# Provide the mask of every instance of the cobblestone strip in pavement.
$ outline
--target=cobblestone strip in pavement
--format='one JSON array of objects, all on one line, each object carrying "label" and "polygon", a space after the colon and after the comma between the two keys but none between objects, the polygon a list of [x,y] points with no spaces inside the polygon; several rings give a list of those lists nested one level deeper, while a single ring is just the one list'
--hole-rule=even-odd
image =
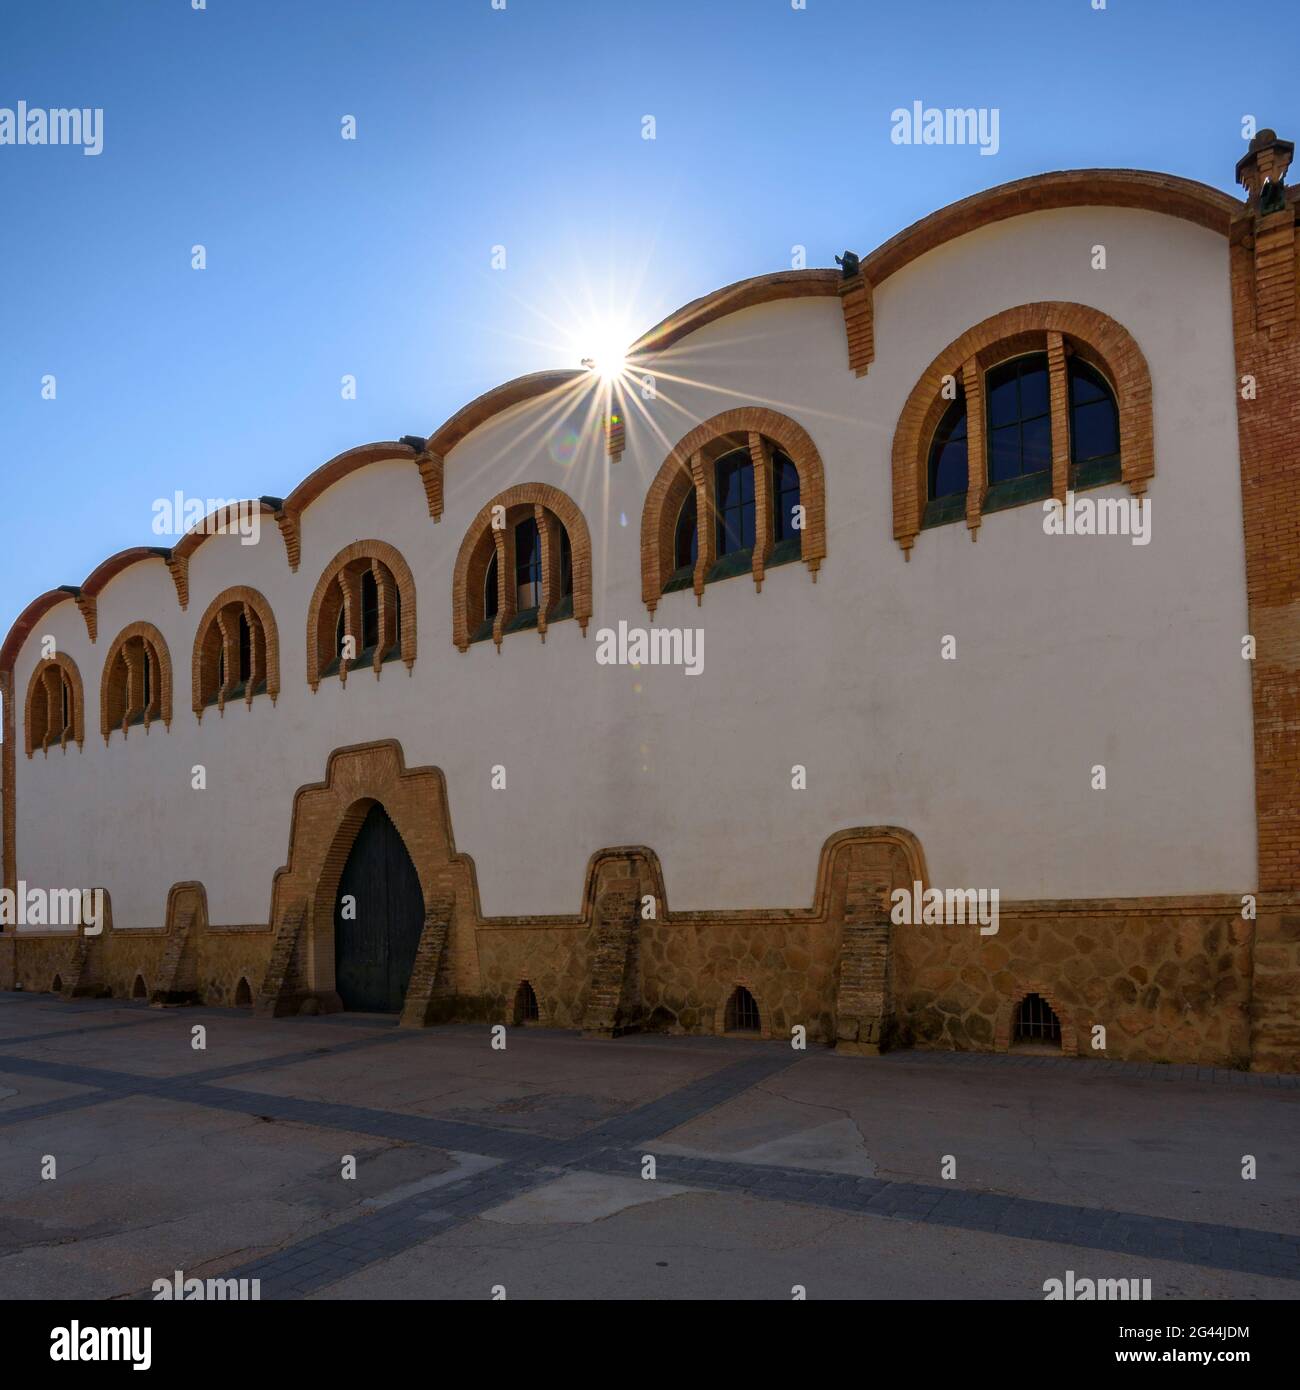
[{"label": "cobblestone strip in pavement", "polygon": [[577,1139],[557,1142],[526,1135],[515,1160],[350,1220],[279,1251],[222,1273],[221,1278],[260,1278],[264,1298],[300,1298],[356,1273],[374,1262],[391,1257],[563,1174],[566,1168],[585,1167],[610,1144],[643,1142],[713,1109],[794,1063],[799,1054],[764,1049],[762,1055],[742,1060],[602,1124]]},{"label": "cobblestone strip in pavement", "polygon": [[[418,1035],[396,1031],[176,1077],[158,1078],[26,1058],[0,1057],[0,1069],[94,1088],[91,1094],[0,1113],[0,1126],[140,1094],[478,1154],[503,1160],[493,1168],[380,1208],[231,1271],[222,1277],[260,1277],[269,1298],[303,1297],[576,1168],[615,1175],[640,1176],[640,1146],[721,1104],[796,1062],[798,1056],[769,1048],[603,1123],[575,1139],[559,1141],[522,1131],[216,1087],[210,1083]],[[999,1194],[674,1155],[658,1155],[658,1178],[683,1185],[788,1202],[1300,1281],[1300,1239],[1292,1235],[1062,1204]],[[1077,1066],[1080,1076],[1300,1085],[1300,1078],[1156,1064],[1093,1062],[1088,1068],[1058,1057],[988,1059],[982,1055],[921,1053],[892,1056],[893,1064]]]},{"label": "cobblestone strip in pavement", "polygon": [[[656,1155],[656,1179],[676,1184],[741,1193],[760,1198],[1132,1255],[1300,1281],[1300,1236],[1066,1204],[995,1193],[676,1155]],[[641,1154],[608,1150],[583,1165],[596,1172],[639,1177]]]},{"label": "cobblestone strip in pavement", "polygon": [[989,1070],[995,1068],[1067,1069],[1071,1079],[1112,1082],[1124,1078],[1171,1081],[1188,1081],[1258,1088],[1300,1089],[1300,1073],[1265,1073],[1197,1065],[1113,1060],[1104,1058],[1007,1053],[955,1052],[921,1049],[906,1049],[886,1054],[881,1060],[890,1066],[938,1066]]},{"label": "cobblestone strip in pavement", "polygon": [[102,1033],[136,1027],[143,1023],[163,1021],[167,1016],[159,1012],[147,1014],[142,1013],[133,1018],[115,1023],[105,1023],[88,1025],[80,1028],[56,1030],[14,1037],[0,1037],[0,1049],[22,1045],[85,1035]]},{"label": "cobblestone strip in pavement", "polygon": [[[146,1095],[183,1100],[185,1091],[237,1076],[273,1070],[380,1045],[405,1042],[421,1035],[415,1030],[394,1031],[294,1052],[239,1062],[186,1075],[158,1077],[50,1060],[0,1055],[0,1074],[22,1075],[90,1088],[93,1094],[50,1101],[39,1105],[0,1111],[0,1127],[136,1095]],[[222,1092],[215,1088],[192,1103],[211,1104]],[[252,1113],[267,1113],[264,1107],[252,1109]]]}]

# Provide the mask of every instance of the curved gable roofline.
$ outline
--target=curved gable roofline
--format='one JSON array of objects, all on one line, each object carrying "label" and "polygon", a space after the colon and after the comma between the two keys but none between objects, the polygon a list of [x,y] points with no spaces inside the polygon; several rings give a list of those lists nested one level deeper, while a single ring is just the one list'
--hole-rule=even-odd
[{"label": "curved gable roofline", "polygon": [[584,369],[558,369],[537,372],[517,377],[482,394],[460,409],[429,437],[426,446],[428,452],[443,458],[462,440],[492,417],[514,406],[583,381],[592,381],[592,374]]},{"label": "curved gable roofline", "polygon": [[122,550],[99,564],[81,584],[80,593],[86,597],[97,597],[112,579],[133,564],[152,558],[157,558],[165,561],[171,557],[172,551],[164,547],[137,546]]},{"label": "curved gable roofline", "polygon": [[[979,192],[928,215],[882,244],[862,261],[863,280],[873,287],[926,253],[972,230],[1027,213],[1078,206],[1113,206],[1149,210],[1180,218],[1227,236],[1232,218],[1242,206],[1235,198],[1203,183],[1168,174],[1122,168],[1046,172]],[[743,280],[688,303],[643,335],[629,350],[629,358],[661,351],[708,324],[743,309],[784,299],[837,296],[844,281],[839,270],[812,269],[771,273]],[[449,418],[426,441],[425,454],[440,460],[476,428],[513,406],[594,378],[582,368],[538,372],[518,377],[480,395]],[[263,498],[262,509],[279,517],[296,515],[338,481],[360,467],[391,459],[421,460],[424,456],[400,441],[362,445],[339,454],[304,479],[276,510]],[[29,604],[11,628],[0,650],[0,671],[11,671],[18,651],[43,613],[78,590],[51,590]],[[106,561],[91,574],[100,588],[121,569],[153,554],[168,559],[167,552],[137,546]],[[170,558],[183,562],[204,537],[190,532],[181,540]],[[294,544],[286,534],[291,565],[296,568]]]},{"label": "curved gable roofline", "polygon": [[[300,513],[334,484],[358,469],[373,463],[390,460],[414,460],[417,456],[416,451],[406,444],[395,441],[383,441],[355,447],[338,454],[303,479],[281,503],[280,510],[286,513]],[[270,507],[265,505],[264,510],[275,511]],[[264,503],[273,499],[263,499]]]},{"label": "curved gable roofline", "polygon": [[235,534],[241,517],[250,515],[255,507],[261,514],[274,517],[277,509],[270,505],[266,498],[256,500],[241,499],[216,508],[183,534],[170,553],[170,558],[177,560],[187,560],[202,543],[211,536],[221,534]]},{"label": "curved gable roofline", "polygon": [[74,598],[79,592],[74,586],[49,590],[31,602],[15,620],[0,650],[0,672],[12,673],[17,654],[45,614],[63,601]]},{"label": "curved gable roofline", "polygon": [[815,297],[837,297],[843,278],[840,271],[832,269],[808,269],[766,274],[739,281],[688,303],[643,335],[629,350],[629,358],[664,350],[687,335],[726,315],[766,303],[785,299]]},{"label": "curved gable roofline", "polygon": [[1227,236],[1232,217],[1242,206],[1235,198],[1203,183],[1168,174],[1125,169],[1093,169],[1047,172],[978,192],[924,217],[890,238],[861,262],[866,279],[875,286],[926,253],[966,233],[1011,217],[1040,211],[1083,206],[1124,207],[1152,211],[1180,218]]}]

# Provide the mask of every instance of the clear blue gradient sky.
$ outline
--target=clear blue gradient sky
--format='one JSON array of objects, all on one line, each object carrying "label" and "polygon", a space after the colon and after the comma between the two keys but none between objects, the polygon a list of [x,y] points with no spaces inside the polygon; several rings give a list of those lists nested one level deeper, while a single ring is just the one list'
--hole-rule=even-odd
[{"label": "clear blue gradient sky", "polygon": [[[1295,58],[1300,12],[1294,0],[1110,0],[1101,12],[1088,0],[812,0],[799,12],[786,0],[509,0],[504,13],[485,0],[214,0],[200,13],[185,0],[0,0],[0,105],[103,107],[104,152],[0,145],[0,632],[44,588],[81,581],[102,558],[127,545],[160,543],[150,531],[154,498],[282,495],[327,458],[355,444],[430,431],[474,395],[522,372],[578,364],[592,318],[623,316],[633,337],[689,299],[745,276],[788,267],[795,243],[819,266],[848,246],[864,254],[914,219],[978,189],[1051,168],[1114,166],[1166,170],[1231,190],[1244,114],[1300,138]],[[1000,151],[892,145],[890,112],[913,103],[1000,109]],[[340,399],[342,374],[358,377],[358,400]],[[207,247],[208,269],[190,269],[192,244]],[[491,270],[493,245],[507,247],[508,270]],[[57,376],[57,400],[40,399],[44,374]],[[656,116],[657,140],[642,140],[643,115]],[[354,143],[339,135],[346,114],[359,123]]]}]

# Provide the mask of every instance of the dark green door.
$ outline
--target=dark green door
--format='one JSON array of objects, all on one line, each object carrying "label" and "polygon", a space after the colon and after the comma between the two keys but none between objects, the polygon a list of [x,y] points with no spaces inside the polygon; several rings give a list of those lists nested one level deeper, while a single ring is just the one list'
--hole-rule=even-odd
[{"label": "dark green door", "polygon": [[334,912],[336,971],[336,988],[346,1009],[365,1012],[401,1012],[423,926],[424,906],[417,874],[398,831],[381,805],[376,804],[369,812],[357,836],[342,873]]}]

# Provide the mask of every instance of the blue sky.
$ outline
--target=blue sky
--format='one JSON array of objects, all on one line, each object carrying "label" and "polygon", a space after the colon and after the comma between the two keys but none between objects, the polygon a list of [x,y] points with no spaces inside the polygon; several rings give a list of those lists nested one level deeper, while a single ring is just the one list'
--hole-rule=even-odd
[{"label": "blue sky", "polygon": [[[1107,166],[1163,169],[1231,190],[1244,115],[1300,137],[1293,59],[1300,22],[1294,0],[1261,0],[1247,9],[1204,0],[1002,0],[805,0],[586,0],[384,0],[212,0],[199,12],[186,0],[0,0],[0,107],[103,107],[104,151],[0,145],[0,630],[40,591],[80,580],[103,558],[126,545],[159,543],[150,531],[154,498],[283,495],[316,466],[349,446],[431,430],[478,393],[522,372],[577,364],[602,321],[623,319],[632,337],[690,299],[745,276],[788,267],[796,243],[820,266],[848,246],[864,254],[918,216],[981,188],[1053,168]],[[913,103],[999,108],[1000,150],[892,145],[890,112]],[[357,377],[357,400],[340,398],[342,374]],[[193,244],[206,247],[207,269],[191,269]],[[506,246],[507,270],[491,269],[493,246]],[[341,139],[343,116],[356,117],[357,140]],[[40,397],[45,374],[57,378],[56,400]],[[642,116],[655,116],[656,140],[642,139]]]}]

